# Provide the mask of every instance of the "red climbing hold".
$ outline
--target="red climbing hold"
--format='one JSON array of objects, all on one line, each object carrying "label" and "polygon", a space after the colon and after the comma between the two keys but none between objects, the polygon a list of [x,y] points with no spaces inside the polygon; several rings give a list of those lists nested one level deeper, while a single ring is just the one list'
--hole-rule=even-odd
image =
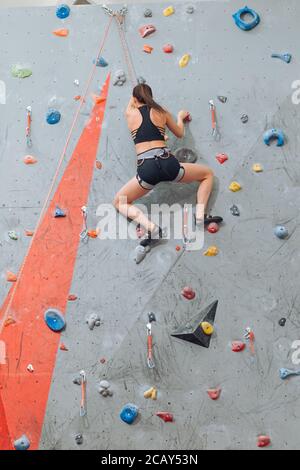
[{"label": "red climbing hold", "polygon": [[181,246],[177,245],[176,247],[176,251],[179,251],[177,252],[181,251]]},{"label": "red climbing hold", "polygon": [[68,351],[68,349],[63,342],[60,346],[60,350],[64,351]]},{"label": "red climbing hold", "polygon": [[155,32],[156,30],[155,26],[154,26],[150,24],[149,25],[145,25],[139,28],[140,35],[144,38]]},{"label": "red climbing hold", "polygon": [[107,361],[106,360],[105,358],[101,358],[100,361],[101,364],[103,364]]},{"label": "red climbing hold", "polygon": [[189,112],[188,114],[184,120],[185,124],[187,122],[191,122],[192,120],[191,114]]},{"label": "red climbing hold", "polygon": [[240,341],[236,341],[232,342],[232,351],[235,352],[240,352],[244,350],[246,346],[246,344],[244,342]]},{"label": "red climbing hold", "polygon": [[174,421],[173,414],[166,412],[157,412],[156,415],[157,416],[161,418],[164,422],[172,422]]},{"label": "red climbing hold", "polygon": [[207,232],[213,233],[217,233],[219,231],[219,227],[217,223],[210,223],[208,226],[207,230],[209,231]]},{"label": "red climbing hold", "polygon": [[34,233],[34,232],[29,230],[25,230],[25,235],[29,237],[33,237]]},{"label": "red climbing hold", "polygon": [[99,234],[99,230],[89,230],[87,233],[88,237],[96,239],[97,238]]},{"label": "red climbing hold", "polygon": [[102,170],[102,164],[98,159],[96,162],[96,168],[100,170],[101,168]]},{"label": "red climbing hold", "polygon": [[219,162],[220,164],[224,164],[228,159],[228,156],[226,154],[222,153],[221,153],[217,155],[216,158]]},{"label": "red climbing hold", "polygon": [[70,294],[68,297],[68,301],[76,301],[78,297],[74,294]]},{"label": "red climbing hold", "polygon": [[194,290],[190,287],[184,287],[184,288],[181,293],[182,296],[189,300],[190,300],[194,299],[196,294],[195,294]]},{"label": "red climbing hold", "polygon": [[262,435],[258,437],[257,446],[257,447],[262,448],[269,446],[271,444],[271,440],[269,436]]},{"label": "red climbing hold", "polygon": [[208,390],[207,391],[207,392],[210,398],[215,401],[216,399],[217,401],[221,394],[221,389],[210,389]]},{"label": "red climbing hold", "polygon": [[167,44],[163,47],[163,51],[166,53],[172,53],[174,50],[173,46],[171,44]]}]

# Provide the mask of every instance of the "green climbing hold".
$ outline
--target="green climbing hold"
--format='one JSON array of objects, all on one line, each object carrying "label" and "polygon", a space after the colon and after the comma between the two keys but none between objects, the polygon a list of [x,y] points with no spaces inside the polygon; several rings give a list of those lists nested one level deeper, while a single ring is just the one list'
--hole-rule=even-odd
[{"label": "green climbing hold", "polygon": [[26,78],[32,75],[32,71],[31,70],[27,68],[23,68],[23,67],[19,65],[16,65],[12,67],[11,72],[13,77],[18,78]]}]

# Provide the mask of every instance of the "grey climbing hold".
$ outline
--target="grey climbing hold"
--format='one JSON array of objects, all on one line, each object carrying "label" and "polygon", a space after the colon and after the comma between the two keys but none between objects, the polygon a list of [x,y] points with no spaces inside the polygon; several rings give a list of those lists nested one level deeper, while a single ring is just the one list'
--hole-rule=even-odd
[{"label": "grey climbing hold", "polygon": [[80,375],[79,375],[73,378],[73,384],[77,385],[81,385],[82,381],[82,379]]},{"label": "grey climbing hold", "polygon": [[123,85],[126,81],[126,76],[124,71],[123,70],[119,70],[115,72],[113,84],[115,86],[123,86]]},{"label": "grey climbing hold", "polygon": [[136,264],[138,264],[146,257],[147,253],[151,250],[150,246],[144,247],[140,245],[138,245],[135,250],[135,257],[134,257]]},{"label": "grey climbing hold", "polygon": [[138,85],[139,84],[145,84],[146,83],[146,79],[144,77],[140,76],[137,78]]},{"label": "grey climbing hold", "polygon": [[288,234],[288,229],[286,227],[279,225],[277,226],[276,226],[274,230],[274,234],[280,239],[284,239],[288,237],[289,233]]},{"label": "grey climbing hold", "polygon": [[152,10],[148,8],[144,10],[144,17],[152,17]]},{"label": "grey climbing hold", "polygon": [[300,374],[300,370],[296,371],[290,370],[285,368],[281,368],[279,372],[280,372],[280,377],[283,381],[284,380],[292,376],[299,376]]},{"label": "grey climbing hold", "polygon": [[104,397],[111,396],[113,395],[113,393],[110,389],[110,384],[108,381],[104,380],[100,381],[98,389],[99,393]]},{"label": "grey climbing hold", "polygon": [[10,231],[9,230],[8,235],[10,239],[15,241],[18,240],[18,236],[16,232],[14,231]]},{"label": "grey climbing hold", "polygon": [[15,450],[23,451],[29,449],[30,445],[30,442],[26,435],[22,435],[20,438],[14,441],[14,446]]},{"label": "grey climbing hold", "polygon": [[83,435],[81,434],[77,434],[75,437],[75,441],[77,445],[81,445],[83,442]]},{"label": "grey climbing hold", "polygon": [[244,114],[241,116],[241,119],[242,123],[246,124],[249,120],[249,119],[248,115]]},{"label": "grey climbing hold", "polygon": [[190,5],[188,7],[187,5],[186,12],[186,13],[191,14],[195,13],[194,12],[194,7]]},{"label": "grey climbing hold", "polygon": [[184,163],[193,163],[197,160],[198,156],[196,152],[194,150],[187,148],[177,148],[179,149],[175,150],[174,155],[179,162]]},{"label": "grey climbing hold", "polygon": [[274,129],[267,130],[264,134],[263,138],[266,145],[270,146],[272,140],[278,139],[277,140],[277,146],[279,147],[284,145],[285,141],[285,137],[283,132],[281,129],[277,129],[273,128]]},{"label": "grey climbing hold", "polygon": [[231,212],[233,216],[240,216],[240,212],[239,208],[235,205],[233,205],[230,209]]},{"label": "grey climbing hold", "polygon": [[88,324],[90,330],[92,330],[96,327],[94,326],[100,326],[101,322],[99,315],[95,313],[91,313],[86,319],[86,323]]},{"label": "grey climbing hold", "polygon": [[277,54],[275,53],[270,56],[273,58],[277,58],[289,64],[291,62],[292,56],[291,54],[287,53],[281,54]]},{"label": "grey climbing hold", "polygon": [[227,101],[227,97],[220,95],[216,97],[218,98],[218,99],[221,103],[225,104]]}]

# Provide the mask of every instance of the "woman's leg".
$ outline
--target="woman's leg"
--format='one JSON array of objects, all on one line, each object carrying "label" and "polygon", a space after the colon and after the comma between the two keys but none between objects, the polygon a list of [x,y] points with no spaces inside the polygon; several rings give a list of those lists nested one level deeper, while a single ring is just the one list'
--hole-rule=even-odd
[{"label": "woman's leg", "polygon": [[152,232],[156,226],[144,215],[142,211],[133,205],[134,201],[140,198],[149,192],[149,190],[142,188],[137,181],[136,176],[127,183],[122,187],[116,195],[113,202],[115,208],[123,215],[133,220],[137,223],[141,224],[146,230]]},{"label": "woman's leg", "polygon": [[182,163],[181,165],[184,167],[185,171],[184,177],[179,182],[185,183],[189,183],[197,181],[201,184],[197,192],[197,202],[196,219],[203,220],[206,211],[209,198],[213,189],[214,175],[213,171],[208,167],[204,165],[195,164],[189,163]]}]

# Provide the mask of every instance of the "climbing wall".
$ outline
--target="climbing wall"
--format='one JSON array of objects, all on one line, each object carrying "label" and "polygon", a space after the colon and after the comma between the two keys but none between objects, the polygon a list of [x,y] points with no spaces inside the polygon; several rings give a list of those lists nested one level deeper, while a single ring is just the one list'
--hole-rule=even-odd
[{"label": "climbing wall", "polygon": [[[249,6],[259,12],[262,22],[248,33],[236,27],[231,14],[245,5],[239,1],[195,2],[194,13],[187,13],[185,4],[174,4],[175,13],[167,18],[162,13],[167,4],[130,4],[125,21],[126,37],[137,76],[143,76],[152,87],[157,100],[174,112],[187,108],[193,116],[182,142],[170,136],[170,148],[186,147],[196,150],[199,163],[209,164],[216,174],[210,210],[225,217],[218,234],[205,233],[205,246],[196,252],[185,252],[179,240],[170,240],[154,249],[139,266],[133,262],[135,240],[104,240],[79,237],[83,222],[81,206],[88,207],[88,229],[95,229],[99,220],[95,212],[101,203],[110,203],[118,189],[135,174],[134,148],[123,115],[132,87],[115,20],[106,34],[110,19],[100,6],[72,7],[69,18],[57,19],[55,8],[1,9],[0,79],[6,85],[6,104],[0,104],[0,197],[1,201],[0,238],[1,351],[5,346],[0,362],[0,448],[11,448],[14,441],[25,434],[35,449],[256,449],[258,435],[270,436],[272,448],[297,449],[299,425],[299,378],[282,381],[279,375],[279,368],[296,369],[292,346],[300,335],[299,306],[299,233],[300,175],[298,127],[300,108],[292,102],[292,83],[299,78],[298,21],[300,6],[297,0],[286,0],[284,9],[280,0],[252,0]],[[218,299],[214,333],[209,349],[175,338],[170,335]],[[161,184],[144,199],[143,203],[195,203],[196,185]],[[65,312],[67,327],[61,334],[54,333],[45,326],[44,311],[51,307]],[[156,313],[153,328],[155,369],[148,369],[146,360],[148,311]],[[282,129],[286,139],[283,147],[264,145],[263,134],[270,128]],[[119,413],[126,402],[139,406],[139,417],[131,427],[119,419]],[[83,369],[86,374],[86,417],[80,417],[81,387],[72,382]],[[212,98],[215,102],[220,140],[212,138],[209,103]],[[26,146],[27,106],[32,106],[31,149]],[[142,40],[137,29],[147,23],[155,24],[157,32]],[[60,122],[50,126],[45,119],[50,108],[61,112]],[[101,53],[109,66],[92,68],[104,37],[106,42]],[[128,79],[122,87],[113,85],[115,72],[123,69]],[[11,70],[16,66],[33,72],[27,78],[13,78]],[[276,225],[286,226],[290,235],[283,240],[273,235]],[[99,381],[108,380],[113,397],[99,394]],[[90,330],[85,318],[96,312],[101,324]],[[187,285],[197,293],[193,301],[182,298],[181,291]],[[144,399],[144,392],[153,386],[158,389],[157,401]],[[155,415],[162,410],[173,414],[174,422],[166,423]],[[245,341],[246,349],[239,353],[232,352],[232,341]],[[202,255],[210,245],[218,246],[219,254],[213,258]],[[293,54],[289,64],[270,55],[284,52]],[[211,401],[206,390],[221,388],[219,400]],[[67,213],[64,219],[53,218],[57,204]],[[247,327],[255,333],[254,344],[243,338]],[[190,54],[190,61],[184,69],[177,64],[184,54]],[[222,165],[215,158],[218,153],[227,153],[229,160]],[[234,180],[243,188],[234,194],[228,187]],[[69,29],[66,38],[52,34],[56,29]],[[240,217],[233,216],[229,210],[234,203],[240,209]],[[161,48],[169,42],[175,51],[166,55]],[[23,162],[27,154],[38,160],[30,166]],[[254,163],[262,164],[263,172],[255,173],[252,168]],[[154,47],[151,55],[143,52],[144,43]],[[145,7],[151,7],[153,18],[144,18]],[[73,98],[84,94],[90,84],[84,103]],[[7,271],[16,275],[15,283],[8,282]],[[84,441],[79,446],[74,437],[80,433]],[[218,100],[218,95],[227,97],[226,104]],[[241,122],[242,114],[248,115],[248,123]],[[92,93],[101,97],[95,105]]]}]

